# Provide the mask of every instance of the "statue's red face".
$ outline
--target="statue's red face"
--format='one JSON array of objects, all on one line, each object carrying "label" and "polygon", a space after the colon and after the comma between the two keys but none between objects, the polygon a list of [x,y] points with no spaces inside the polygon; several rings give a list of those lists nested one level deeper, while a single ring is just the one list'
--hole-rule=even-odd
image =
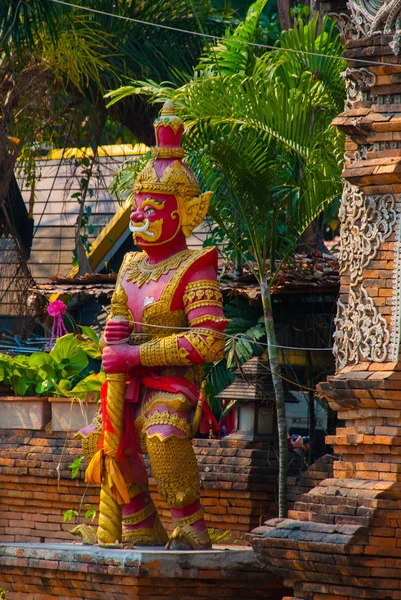
[{"label": "statue's red face", "polygon": [[134,200],[131,211],[130,224],[130,229],[133,233],[134,241],[137,246],[142,247],[165,244],[175,238],[180,231],[181,227],[177,201],[175,196],[167,194],[159,194],[147,192],[145,193],[137,193]]}]

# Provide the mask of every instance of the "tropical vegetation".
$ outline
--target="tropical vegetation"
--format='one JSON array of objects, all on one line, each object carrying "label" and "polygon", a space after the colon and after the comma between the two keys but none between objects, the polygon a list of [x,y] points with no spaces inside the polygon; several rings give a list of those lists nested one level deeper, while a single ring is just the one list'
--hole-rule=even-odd
[{"label": "tropical vegetation", "polygon": [[[53,348],[48,352],[35,352],[29,356],[25,355],[10,356],[0,353],[0,383],[11,389],[14,394],[20,396],[65,397],[78,398],[85,401],[89,393],[93,399],[99,398],[100,388],[106,378],[105,372],[100,371],[100,354],[97,334],[89,327],[83,327],[83,335],[75,336],[71,333],[57,339]],[[94,360],[93,367],[89,368],[90,359]]]}]

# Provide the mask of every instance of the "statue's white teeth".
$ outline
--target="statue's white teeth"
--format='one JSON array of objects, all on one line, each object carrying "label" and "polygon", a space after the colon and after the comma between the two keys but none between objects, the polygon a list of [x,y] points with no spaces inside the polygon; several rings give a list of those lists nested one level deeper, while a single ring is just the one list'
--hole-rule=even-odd
[{"label": "statue's white teeth", "polygon": [[133,221],[130,220],[129,224],[129,228],[131,232],[135,234],[142,233],[146,232],[146,235],[152,237],[154,236],[154,232],[152,232],[148,231],[149,226],[150,224],[148,219],[146,219],[143,225],[138,226],[134,225]]}]

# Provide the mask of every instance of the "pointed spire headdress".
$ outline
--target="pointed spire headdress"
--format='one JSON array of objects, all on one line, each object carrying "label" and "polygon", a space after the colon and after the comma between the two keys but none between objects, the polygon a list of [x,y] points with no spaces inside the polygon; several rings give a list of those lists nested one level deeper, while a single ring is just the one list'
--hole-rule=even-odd
[{"label": "pointed spire headdress", "polygon": [[201,194],[199,185],[193,173],[182,161],[185,154],[181,146],[182,136],[184,129],[183,122],[174,112],[173,102],[169,100],[164,103],[160,116],[155,120],[154,125],[156,140],[156,147],[152,149],[152,158],[138,175],[134,187],[134,193],[154,193],[174,195],[177,199],[183,233],[187,237],[191,234],[194,228],[198,226],[205,217],[208,209],[212,192]]}]

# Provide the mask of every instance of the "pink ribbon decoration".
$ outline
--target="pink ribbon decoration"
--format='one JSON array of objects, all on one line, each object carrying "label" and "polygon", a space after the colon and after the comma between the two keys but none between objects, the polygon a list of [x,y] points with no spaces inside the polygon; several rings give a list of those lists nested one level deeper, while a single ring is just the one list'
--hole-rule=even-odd
[{"label": "pink ribbon decoration", "polygon": [[50,347],[52,347],[56,339],[68,333],[63,321],[63,314],[65,314],[67,310],[67,306],[63,301],[59,300],[55,300],[49,304],[47,310],[48,314],[54,318],[50,342]]}]

